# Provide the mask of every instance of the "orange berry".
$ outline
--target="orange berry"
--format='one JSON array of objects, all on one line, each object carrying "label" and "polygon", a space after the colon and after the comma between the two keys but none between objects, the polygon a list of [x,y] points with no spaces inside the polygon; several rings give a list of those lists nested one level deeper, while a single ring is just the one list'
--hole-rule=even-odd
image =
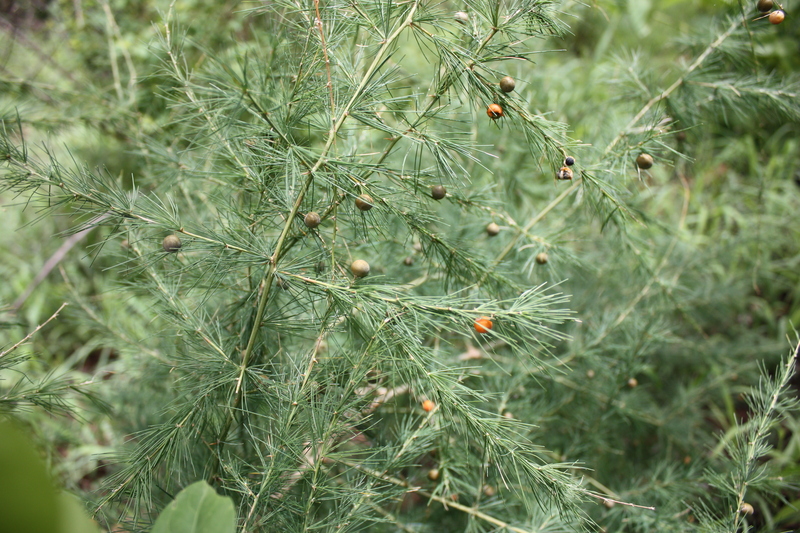
[{"label": "orange berry", "polygon": [[769,22],[775,25],[782,23],[785,18],[785,12],[781,10],[776,10],[769,14]]},{"label": "orange berry", "polygon": [[503,116],[503,109],[499,104],[493,103],[488,106],[487,111],[487,115],[491,118],[495,120]]},{"label": "orange berry", "polygon": [[477,333],[483,334],[486,333],[493,328],[493,323],[489,318],[484,316],[479,318],[475,320],[474,327]]},{"label": "orange berry", "polygon": [[431,412],[435,407],[435,403],[431,400],[424,400],[422,403],[422,409],[427,412]]}]

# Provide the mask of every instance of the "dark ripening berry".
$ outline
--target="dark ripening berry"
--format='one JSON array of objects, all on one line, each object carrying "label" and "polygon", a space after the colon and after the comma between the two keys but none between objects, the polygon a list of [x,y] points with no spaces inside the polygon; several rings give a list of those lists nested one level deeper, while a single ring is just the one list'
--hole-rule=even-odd
[{"label": "dark ripening berry", "polygon": [[557,179],[562,180],[573,180],[573,173],[570,168],[565,166],[560,168],[556,175]]},{"label": "dark ripening berry", "polygon": [[515,81],[511,76],[506,76],[499,81],[500,88],[503,92],[508,93],[512,92],[515,88]]},{"label": "dark ripening berry", "polygon": [[304,220],[305,225],[309,228],[313,229],[320,225],[321,219],[319,214],[315,212],[310,212],[305,215]]},{"label": "dark ripening berry", "polygon": [[785,18],[785,13],[781,10],[776,10],[769,14],[769,22],[775,25],[782,23]]},{"label": "dark ripening berry", "polygon": [[542,253],[537,254],[535,258],[536,263],[541,265],[547,263],[549,259],[548,254],[544,252],[540,252]]},{"label": "dark ripening berry", "polygon": [[179,251],[182,245],[181,240],[175,235],[168,235],[163,239],[162,243],[162,247],[165,252],[173,253]]},{"label": "dark ripening berry", "polygon": [[646,170],[652,167],[654,163],[654,158],[650,155],[645,153],[641,153],[636,159],[636,163],[638,168]]},{"label": "dark ripening berry", "polygon": [[436,185],[431,188],[431,197],[435,200],[439,200],[443,199],[446,195],[446,188],[442,185]]},{"label": "dark ripening berry", "polygon": [[487,225],[486,228],[487,235],[491,237],[497,235],[500,231],[500,226],[493,222]]},{"label": "dark ripening berry", "polygon": [[774,5],[774,1],[772,0],[758,0],[757,7],[757,8],[760,12],[765,13],[771,11]]},{"label": "dark ripening berry", "polygon": [[351,265],[351,271],[356,278],[362,278],[368,275],[370,271],[370,266],[367,261],[359,259],[354,261]]},{"label": "dark ripening berry", "polygon": [[503,109],[499,104],[493,103],[488,106],[487,110],[487,114],[491,119],[495,120],[503,116]]},{"label": "dark ripening berry", "polygon": [[358,209],[362,211],[367,211],[373,208],[373,203],[374,201],[370,195],[363,194],[356,198],[355,202]]},{"label": "dark ripening berry", "polygon": [[575,160],[574,157],[570,156],[567,156],[564,161],[564,164],[567,166],[572,166],[575,164]]}]

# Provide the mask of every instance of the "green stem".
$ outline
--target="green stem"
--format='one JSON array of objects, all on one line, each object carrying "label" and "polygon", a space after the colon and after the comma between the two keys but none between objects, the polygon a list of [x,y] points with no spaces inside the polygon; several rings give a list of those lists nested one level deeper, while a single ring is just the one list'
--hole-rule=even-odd
[{"label": "green stem", "polygon": [[247,344],[243,354],[235,391],[235,398],[228,418],[220,436],[219,442],[221,448],[233,421],[233,414],[241,402],[243,394],[242,381],[250,362],[273,282],[282,250],[306,193],[313,182],[315,174],[325,162],[337,135],[357,99],[363,92],[372,77],[383,62],[383,57],[405,28],[409,26],[412,22],[419,3],[415,2],[403,23],[385,41],[377,53],[372,63],[365,73],[359,85],[333,125],[326,143],[321,152],[317,161],[308,172],[308,177],[301,188],[276,244],[274,251],[269,260],[269,266],[262,281],[263,287]]}]

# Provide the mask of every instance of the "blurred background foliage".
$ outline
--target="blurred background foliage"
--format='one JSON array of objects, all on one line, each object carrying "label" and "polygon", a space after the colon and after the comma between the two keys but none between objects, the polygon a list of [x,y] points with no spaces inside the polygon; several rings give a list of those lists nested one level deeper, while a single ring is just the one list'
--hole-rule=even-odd
[{"label": "blurred background foliage", "polygon": [[[539,229],[549,255],[548,265],[536,265],[532,258],[545,247],[513,252],[531,283],[560,282],[581,322],[568,332],[573,336],[559,354],[569,368],[562,374],[529,374],[515,380],[487,374],[482,386],[499,394],[503,411],[536,423],[531,437],[563,460],[583,460],[594,488],[615,498],[658,507],[658,513],[618,506],[589,506],[587,513],[608,531],[625,530],[633,514],[638,528],[658,527],[660,519],[682,514],[687,500],[705,493],[701,473],[720,459],[719,437],[729,438],[747,412],[741,396],[757,379],[757,363],[775,367],[800,319],[800,232],[796,223],[800,197],[800,117],[796,114],[800,27],[789,4],[781,26],[751,21],[749,51],[731,50],[706,68],[727,74],[732,85],[758,66],[765,75],[796,81],[781,93],[755,95],[755,101],[719,81],[711,93],[689,82],[662,110],[674,120],[648,149],[658,162],[650,172],[637,172],[628,153],[619,157],[617,170],[630,176],[624,196],[639,221],[624,227],[606,223],[576,202],[566,202]],[[22,378],[15,401],[0,405],[28,424],[62,484],[92,501],[109,467],[101,457],[124,446],[128,435],[151,423],[154,405],[169,398],[169,390],[137,390],[137,380],[169,373],[157,357],[175,341],[161,334],[165,327],[148,312],[149,302],[124,287],[136,283],[117,268],[123,249],[111,250],[101,227],[87,233],[23,302],[19,299],[81,220],[20,209],[27,199],[5,195],[0,210],[0,341],[6,346],[17,342],[69,301],[71,305],[18,352],[29,358],[1,375],[0,394]],[[180,197],[182,184],[160,179],[147,150],[158,144],[169,154],[181,148],[172,136],[174,111],[164,97],[171,85],[151,44],[170,2],[154,0],[0,0],[0,116],[7,127],[20,121],[27,143],[46,146],[64,165],[71,161]],[[597,162],[609,141],[657,90],[664,90],[713,39],[728,16],[756,10],[743,2],[700,0],[636,0],[583,3],[568,0],[558,7],[570,33],[535,44],[544,53],[506,73],[517,79],[517,90],[537,112],[569,124],[579,164]],[[499,157],[486,160],[491,174],[475,167],[471,181],[525,220],[551,198],[555,186],[547,164],[534,160],[512,127],[481,128],[479,142],[495,146]],[[190,68],[203,69],[206,49],[223,58],[246,45],[258,48],[267,16],[244,16],[256,3],[227,0],[174,1],[175,19],[197,46],[185,49]],[[755,495],[752,522],[765,532],[800,528],[799,491],[787,488],[780,499]],[[783,477],[795,479],[800,458],[800,417],[794,412],[773,434],[772,464]],[[116,415],[67,386],[59,397],[69,415],[53,417],[36,381],[54,376],[106,402]],[[428,86],[413,75],[426,58],[408,55],[401,62],[413,85]],[[445,215],[455,228],[486,224],[454,209]],[[114,341],[122,337],[141,346],[140,354],[120,351]]]}]

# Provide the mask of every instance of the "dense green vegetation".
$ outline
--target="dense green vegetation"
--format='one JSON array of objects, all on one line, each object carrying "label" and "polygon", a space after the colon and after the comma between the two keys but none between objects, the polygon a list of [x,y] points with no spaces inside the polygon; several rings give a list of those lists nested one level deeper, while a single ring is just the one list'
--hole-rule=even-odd
[{"label": "dense green vegetation", "polygon": [[[673,1],[582,4],[527,0],[297,2],[62,0],[7,6],[0,45],[1,191],[0,418],[13,418],[34,437],[60,485],[79,496],[105,531],[146,531],[180,490],[203,479],[234,502],[240,531],[746,531],[786,531],[800,526],[796,473],[800,450],[794,369],[800,306],[800,232],[794,223],[800,202],[799,30],[788,4],[785,22],[773,24],[752,4]],[[574,157],[571,180],[556,180],[567,156]],[[369,276],[353,276],[351,262],[368,260]],[[368,194],[374,207],[363,211],[354,200]],[[517,82],[510,93],[497,84],[506,75]],[[493,102],[504,109],[501,119],[486,116]],[[435,201],[430,188],[445,185],[447,196]],[[304,219],[312,210],[321,216],[318,228]],[[653,157],[652,167],[635,162],[642,152]],[[493,329],[473,325],[485,315]]]}]

